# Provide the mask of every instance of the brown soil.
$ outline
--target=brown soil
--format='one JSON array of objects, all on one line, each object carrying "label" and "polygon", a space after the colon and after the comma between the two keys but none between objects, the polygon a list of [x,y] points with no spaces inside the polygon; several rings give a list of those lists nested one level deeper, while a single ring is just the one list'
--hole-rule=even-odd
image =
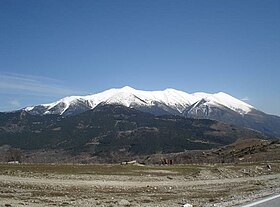
[{"label": "brown soil", "polygon": [[280,162],[275,161],[268,163],[224,164],[206,165],[143,166],[124,165],[89,165],[21,164],[0,164],[0,206],[70,206],[110,206],[114,207],[121,206],[139,206],[153,207],[160,206],[164,207],[177,206],[181,206],[186,203],[190,203],[194,206],[236,206],[256,198],[280,192]]}]

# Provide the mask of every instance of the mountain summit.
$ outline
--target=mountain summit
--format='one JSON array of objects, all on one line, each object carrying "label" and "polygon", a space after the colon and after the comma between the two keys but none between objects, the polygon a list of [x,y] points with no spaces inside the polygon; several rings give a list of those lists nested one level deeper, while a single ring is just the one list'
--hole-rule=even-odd
[{"label": "mountain summit", "polygon": [[253,129],[260,131],[264,133],[276,136],[280,136],[280,117],[266,114],[260,111],[248,104],[223,92],[211,94],[210,93],[198,92],[190,94],[185,92],[174,89],[167,89],[160,91],[149,91],[137,90],[128,86],[121,88],[113,88],[99,93],[83,96],[70,96],[49,104],[43,104],[24,108],[25,111],[33,115],[42,115],[53,114],[65,116],[71,116],[93,109],[99,105],[120,105],[156,115],[165,115],[167,114],[183,116],[189,118],[206,119],[210,119]]},{"label": "mountain summit", "polygon": [[95,108],[98,104],[115,104],[133,108],[138,107],[153,107],[162,105],[181,114],[187,107],[196,106],[203,101],[205,106],[206,105],[217,107],[218,106],[222,106],[239,113],[240,114],[245,114],[251,111],[254,107],[227,94],[222,92],[213,94],[203,93],[202,92],[190,94],[185,92],[173,89],[166,89],[162,91],[149,91],[137,90],[126,85],[125,87],[116,89],[110,89],[100,93],[84,96],[70,96],[55,102],[26,108],[24,109],[32,114],[50,114],[71,115],[79,113],[86,110]]}]

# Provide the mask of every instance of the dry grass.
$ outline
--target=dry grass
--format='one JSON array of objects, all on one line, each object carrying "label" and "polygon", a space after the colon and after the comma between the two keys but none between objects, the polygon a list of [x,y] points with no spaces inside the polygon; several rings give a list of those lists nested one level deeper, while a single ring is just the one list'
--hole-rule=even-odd
[{"label": "dry grass", "polygon": [[[130,165],[110,164],[88,164],[84,165],[80,164],[10,164],[0,163],[0,174],[21,172],[44,173],[72,174],[78,174],[101,175],[129,175],[138,176],[148,174],[155,174],[158,176],[171,174],[169,175],[177,175],[194,174],[199,172],[204,167],[197,165],[184,165],[162,166],[151,166],[153,165],[145,166]],[[164,172],[166,173],[159,173]]]}]

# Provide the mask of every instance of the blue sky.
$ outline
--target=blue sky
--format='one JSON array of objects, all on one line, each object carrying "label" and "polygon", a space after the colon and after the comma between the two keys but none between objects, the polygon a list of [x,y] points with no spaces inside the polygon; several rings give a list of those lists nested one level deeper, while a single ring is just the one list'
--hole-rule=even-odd
[{"label": "blue sky", "polygon": [[174,88],[191,93],[196,91],[213,92],[223,91],[241,99],[268,113],[280,115],[280,0],[274,0],[213,0],[209,1],[201,0],[104,0],[30,0],[26,1],[18,0],[0,0],[0,111],[12,110],[35,104],[51,102],[68,95],[80,95],[102,91],[112,87],[120,87],[128,85],[138,89],[151,90]]}]

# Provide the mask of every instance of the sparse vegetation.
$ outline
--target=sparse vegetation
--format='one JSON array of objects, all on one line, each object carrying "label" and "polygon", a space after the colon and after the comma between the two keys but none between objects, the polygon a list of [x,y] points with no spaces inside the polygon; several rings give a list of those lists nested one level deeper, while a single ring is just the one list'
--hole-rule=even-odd
[{"label": "sparse vegetation", "polygon": [[[161,166],[154,166],[150,165],[144,166],[131,165],[109,164],[93,164],[95,165],[89,164],[84,165],[82,164],[22,164],[18,165],[10,164],[0,163],[0,175],[8,171],[11,173],[19,171],[22,172],[46,173],[71,174],[77,174],[100,175],[126,175],[139,176],[145,174],[155,174],[160,176],[161,174],[166,175],[166,174],[177,175],[185,175],[191,173],[198,172],[203,167],[199,165],[183,165]],[[160,173],[164,171],[166,173]]]},{"label": "sparse vegetation", "polygon": [[0,164],[0,204],[9,204],[13,206],[23,205],[32,206],[51,206],[55,205],[62,206],[110,206],[117,207],[124,203],[131,206],[139,207],[147,204],[152,207],[159,206],[180,206],[187,202],[197,206],[213,205],[232,206],[245,202],[249,198],[266,195],[280,191],[279,180],[280,162],[270,162],[271,168],[269,171],[266,167],[267,163],[225,164],[178,165],[168,166],[145,166],[123,165],[87,165],[73,164],[69,165],[51,164]]}]

